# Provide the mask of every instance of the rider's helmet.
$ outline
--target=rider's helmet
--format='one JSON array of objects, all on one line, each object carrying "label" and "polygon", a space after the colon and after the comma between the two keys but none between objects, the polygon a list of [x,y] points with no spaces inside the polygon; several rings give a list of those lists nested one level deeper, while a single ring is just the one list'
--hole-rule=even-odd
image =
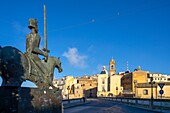
[{"label": "rider's helmet", "polygon": [[37,30],[38,26],[38,21],[36,19],[32,18],[30,20],[29,18],[28,27],[29,29],[36,28]]}]

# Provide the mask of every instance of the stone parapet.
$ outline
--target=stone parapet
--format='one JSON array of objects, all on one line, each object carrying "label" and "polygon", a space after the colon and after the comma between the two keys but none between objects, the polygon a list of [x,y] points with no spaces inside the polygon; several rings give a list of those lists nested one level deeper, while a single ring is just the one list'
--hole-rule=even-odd
[{"label": "stone parapet", "polygon": [[57,91],[50,89],[29,88],[17,87],[0,87],[0,112],[3,113],[9,113],[7,112],[14,113],[62,113],[63,111],[62,98],[61,91]]}]

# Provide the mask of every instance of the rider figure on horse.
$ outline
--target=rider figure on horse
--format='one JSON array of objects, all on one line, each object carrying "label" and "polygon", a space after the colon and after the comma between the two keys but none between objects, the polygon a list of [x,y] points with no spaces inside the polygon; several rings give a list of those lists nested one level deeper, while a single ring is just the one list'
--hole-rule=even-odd
[{"label": "rider figure on horse", "polygon": [[[39,34],[38,33],[38,21],[35,19],[29,19],[29,23],[28,27],[31,31],[31,33],[26,36],[26,56],[28,56],[29,60],[34,64],[35,64],[39,71],[40,70],[44,75],[48,76],[48,72],[49,72],[38,56],[39,55],[41,55],[45,57],[49,57],[48,56],[47,52],[44,52],[39,49],[40,42],[40,38],[41,39]],[[30,70],[30,74],[32,71],[32,67]]]}]

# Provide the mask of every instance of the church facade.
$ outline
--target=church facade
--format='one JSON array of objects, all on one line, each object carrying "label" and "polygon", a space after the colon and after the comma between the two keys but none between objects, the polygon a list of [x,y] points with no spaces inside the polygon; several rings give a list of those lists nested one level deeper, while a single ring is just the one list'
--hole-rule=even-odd
[{"label": "church facade", "polygon": [[122,94],[123,87],[122,89],[121,84],[121,79],[123,75],[116,74],[116,63],[114,59],[112,58],[109,63],[109,73],[107,70],[105,66],[103,66],[103,69],[100,74],[97,74],[98,78],[98,86],[97,95],[98,97],[103,96],[117,96]]}]

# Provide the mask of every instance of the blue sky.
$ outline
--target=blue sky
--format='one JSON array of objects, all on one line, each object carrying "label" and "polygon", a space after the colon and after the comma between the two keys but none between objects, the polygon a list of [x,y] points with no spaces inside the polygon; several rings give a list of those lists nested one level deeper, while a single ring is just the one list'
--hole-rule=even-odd
[{"label": "blue sky", "polygon": [[2,47],[7,46],[13,46],[25,53],[26,44],[25,37],[30,31],[27,27],[29,18],[36,18],[39,23],[39,33],[41,36],[41,49],[43,46],[43,5],[46,4],[47,10],[47,26],[48,48],[51,50],[50,55],[56,57],[60,56],[63,68],[64,71],[60,74],[55,71],[55,78],[61,78],[67,75],[82,76],[85,74],[90,75],[100,73],[102,65],[108,66],[110,59],[115,58],[117,72],[124,71],[126,70],[126,62],[128,61],[130,70],[133,71],[139,64],[143,70],[144,70],[166,74],[170,74],[170,48],[169,44],[170,40],[170,0],[97,0],[26,0],[7,0],[1,1],[0,14],[0,44]]}]

